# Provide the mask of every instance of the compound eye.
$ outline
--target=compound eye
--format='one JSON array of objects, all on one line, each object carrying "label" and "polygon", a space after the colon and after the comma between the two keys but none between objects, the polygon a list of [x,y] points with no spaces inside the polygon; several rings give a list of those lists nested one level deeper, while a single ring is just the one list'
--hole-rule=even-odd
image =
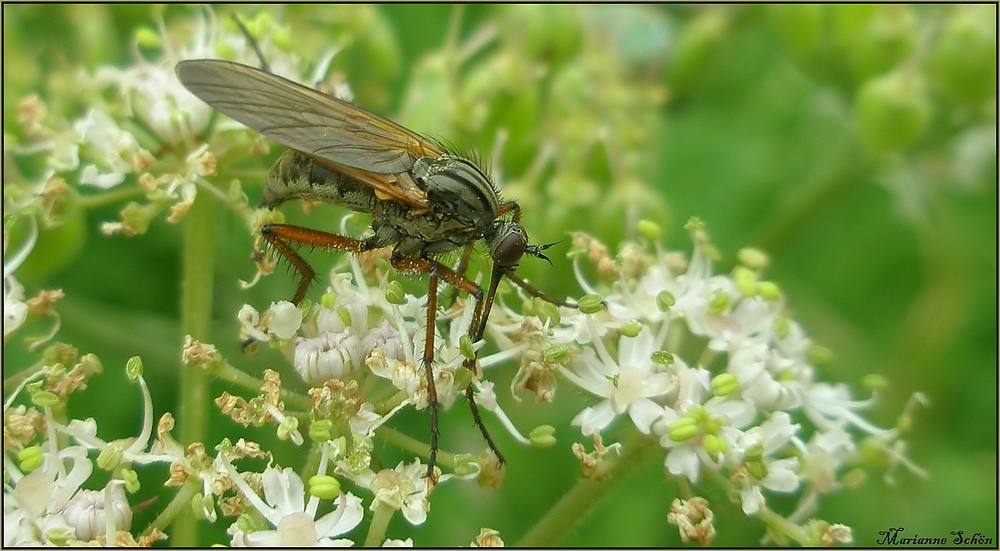
[{"label": "compound eye", "polygon": [[508,267],[516,265],[523,255],[527,245],[527,236],[522,228],[515,226],[510,226],[506,234],[497,243],[492,249],[492,257],[495,263]]}]

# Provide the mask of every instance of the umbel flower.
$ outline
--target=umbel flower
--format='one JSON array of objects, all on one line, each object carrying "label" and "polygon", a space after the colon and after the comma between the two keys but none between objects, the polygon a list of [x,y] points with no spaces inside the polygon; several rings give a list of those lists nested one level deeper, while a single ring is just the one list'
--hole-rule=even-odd
[{"label": "umbel flower", "polygon": [[[554,401],[559,387],[569,385],[594,396],[594,403],[578,413],[571,423],[600,446],[596,457],[576,451],[590,473],[608,451],[620,451],[620,444],[602,445],[601,433],[624,422],[631,424],[647,444],[661,447],[665,472],[695,485],[703,481],[706,470],[722,475],[729,492],[739,500],[747,516],[767,510],[767,494],[802,492],[801,507],[811,507],[817,495],[836,489],[838,476],[859,454],[857,436],[873,439],[888,451],[901,442],[899,430],[878,428],[859,413],[874,400],[853,401],[844,386],[818,381],[813,362],[825,355],[784,311],[785,300],[776,284],[761,278],[766,262],[757,251],[742,251],[740,264],[728,275],[711,273],[711,244],[700,222],[693,220],[688,225],[696,246],[689,261],[649,240],[622,248],[623,256],[608,260],[621,269],[600,298],[582,297],[579,309],[564,308],[541,319],[545,304],[526,315],[512,308],[510,294],[501,300],[490,318],[488,332],[502,347],[497,353],[480,347],[480,364],[484,369],[511,360],[522,365],[519,387]],[[330,286],[319,302],[299,308],[280,302],[259,317],[248,305],[241,316],[245,332],[287,349],[299,374],[313,386],[330,379],[355,382],[373,396],[393,394],[391,399],[367,401],[346,419],[329,419],[334,425],[348,423],[354,442],[370,442],[375,429],[404,407],[427,408],[426,381],[420,360],[423,347],[425,298],[399,292],[386,273],[368,277],[352,257],[349,272],[332,274]],[[461,301],[438,317],[433,374],[443,408],[452,406],[461,384],[473,384],[479,402],[496,415],[519,441],[541,443],[543,439],[524,438],[498,405],[489,382],[475,377],[468,383],[459,336],[467,334],[470,303]],[[345,458],[335,470],[372,491],[416,524],[426,516],[424,481],[400,474],[419,471],[419,462],[379,473],[355,467]],[[593,239],[579,234],[573,256],[578,276],[587,270],[580,253]],[[488,465],[478,461],[442,478],[482,473]],[[844,527],[830,526],[837,538],[846,539]],[[595,292],[599,289],[581,276],[580,286]],[[386,488],[390,480],[409,482]]]},{"label": "umbel flower", "polygon": [[[607,476],[618,456],[639,445],[661,454],[665,475],[687,489],[715,483],[748,514],[763,518],[770,528],[807,545],[850,540],[850,530],[833,524],[798,526],[815,513],[819,496],[836,490],[863,447],[878,449],[890,464],[921,472],[906,459],[899,429],[873,426],[860,413],[876,399],[855,400],[844,385],[820,381],[815,367],[826,354],[787,313],[779,285],[763,279],[767,261],[759,251],[742,251],[738,267],[728,274],[712,273],[713,247],[698,220],[688,225],[695,246],[690,256],[664,249],[652,222],[639,223],[640,241],[625,243],[615,258],[594,238],[577,233],[570,253],[579,285],[586,291],[576,310],[527,299],[518,287],[499,296],[482,342],[467,343],[474,302],[462,297],[436,312],[433,365],[424,366],[428,297],[405,292],[382,262],[346,256],[329,277],[328,286],[316,302],[276,302],[262,312],[247,304],[237,314],[244,336],[282,352],[309,390],[298,393],[283,387],[279,372],[267,369],[259,381],[238,370],[211,345],[187,336],[182,356],[186,368],[195,366],[257,394],[247,398],[225,392],[214,403],[241,427],[270,427],[292,454],[279,454],[238,436],[217,443],[179,442],[170,434],[174,417],[166,412],[153,427],[153,400],[137,359],[128,368],[143,393],[143,409],[138,436],[122,441],[104,441],[94,419],[63,420],[66,396],[84,387],[95,360],[68,361],[56,345],[5,403],[5,545],[153,543],[170,518],[135,537],[129,495],[139,488],[135,467],[156,463],[170,465],[165,486],[180,488],[168,511],[193,510],[201,520],[226,523],[231,545],[306,546],[413,544],[412,540],[386,539],[386,527],[397,510],[410,527],[427,522],[437,483],[472,480],[496,489],[505,474],[493,455],[441,454],[438,477],[424,477],[428,445],[393,431],[393,419],[401,410],[429,408],[428,374],[433,379],[443,415],[472,387],[481,411],[495,418],[522,444],[555,445],[554,428],[546,425],[522,432],[506,413],[528,391],[539,402],[555,402],[570,389],[593,398],[570,422],[594,448],[590,454],[580,442],[565,447],[580,459],[584,478]],[[255,65],[259,61],[244,36],[205,9],[188,44],[173,45],[164,26],[138,38],[162,48],[164,56],[121,69],[105,67],[77,78],[81,94],[104,98],[71,120],[54,121],[37,95],[18,104],[25,142],[11,147],[12,155],[44,154],[41,174],[5,189],[5,207],[31,222],[28,242],[4,248],[4,342],[51,301],[28,299],[14,274],[34,245],[35,229],[59,223],[59,195],[71,181],[96,194],[125,192],[140,199],[122,208],[119,220],[102,225],[104,234],[140,235],[161,212],[172,224],[185,219],[198,194],[209,193],[254,229],[281,216],[251,209],[237,182],[225,193],[215,180],[218,156],[257,155],[268,146],[225,117],[217,117],[178,82],[173,66],[182,59],[219,57]],[[280,28],[263,16],[247,24],[271,29],[259,42],[273,72],[299,82],[319,82],[338,49],[321,54],[313,76],[306,77]],[[674,503],[670,518],[685,541],[710,542],[715,532],[711,503],[699,496]],[[519,366],[511,386],[514,402],[502,402],[485,373],[509,362]],[[796,510],[779,524],[768,504],[773,493],[799,493]],[[376,454],[387,441],[401,447],[405,458],[390,468]],[[112,474],[97,490],[83,488],[96,466]],[[496,531],[484,527],[476,545],[503,543]],[[369,511],[368,535],[362,543],[353,532]],[[604,436],[632,431],[637,438],[604,444]],[[466,55],[494,39],[489,31],[474,40]],[[260,276],[274,269],[266,258],[259,261]],[[292,468],[274,457],[304,458]],[[471,373],[462,364],[475,355],[478,369]],[[146,130],[141,138],[129,131],[138,124]],[[12,404],[30,394],[31,406]]]}]

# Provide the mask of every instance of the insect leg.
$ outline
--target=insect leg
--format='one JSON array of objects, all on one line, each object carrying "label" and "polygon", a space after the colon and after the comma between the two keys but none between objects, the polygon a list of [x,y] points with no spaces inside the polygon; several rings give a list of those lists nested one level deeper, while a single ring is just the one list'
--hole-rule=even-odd
[{"label": "insect leg", "polygon": [[[499,282],[507,270],[500,269],[494,264],[489,288],[484,301],[478,300],[474,311],[472,323],[470,324],[469,335],[473,342],[477,342],[483,338],[486,325]],[[505,459],[491,437],[484,423],[474,395],[473,387],[471,383],[465,390],[466,395],[474,421],[479,428],[483,437],[501,465],[505,463]],[[463,366],[476,374],[476,357],[463,361]]]},{"label": "insect leg", "polygon": [[436,482],[434,470],[438,448],[439,429],[438,424],[438,412],[439,404],[437,396],[432,367],[434,356],[435,317],[438,277],[437,270],[432,267],[430,271],[430,277],[427,304],[427,320],[423,360],[427,381],[428,403],[431,415],[431,437],[430,452],[426,477],[431,481]]},{"label": "insect leg", "polygon": [[579,307],[576,303],[555,299],[533,287],[512,271],[511,271],[506,274],[511,281],[523,289],[531,295],[558,306],[563,306],[571,308],[575,308]]},{"label": "insect leg", "polygon": [[[474,248],[474,244],[470,242],[465,248],[458,265],[455,270],[458,274],[465,275]],[[445,309],[450,308],[455,302],[458,296],[458,287],[453,286],[452,290],[442,302]]]},{"label": "insect leg", "polygon": [[[428,316],[424,355],[424,365],[428,383],[428,402],[431,409],[431,448],[428,464],[427,477],[433,479],[433,471],[438,449],[438,402],[432,374],[434,332],[435,324],[435,313],[437,305],[437,288],[438,278],[443,279],[453,287],[465,291],[477,300],[469,333],[470,337],[482,333],[480,326],[484,295],[482,288],[459,273],[436,261],[419,258],[405,258],[399,257],[391,260],[392,265],[400,271],[421,272],[430,274],[430,286],[428,294]],[[482,420],[474,400],[471,384],[466,390],[466,395],[470,400],[474,418],[491,450],[503,461],[502,456],[493,442]],[[467,360],[463,365],[475,373],[475,363]],[[495,293],[495,286],[491,284],[491,288]]]},{"label": "insect leg", "polygon": [[294,243],[330,250],[336,250],[354,253],[358,253],[377,248],[364,241],[326,232],[284,224],[264,225],[261,231],[262,235],[276,250],[293,264],[302,276],[301,280],[292,302],[298,306],[315,276],[315,272],[305,259],[294,250],[289,244]]}]

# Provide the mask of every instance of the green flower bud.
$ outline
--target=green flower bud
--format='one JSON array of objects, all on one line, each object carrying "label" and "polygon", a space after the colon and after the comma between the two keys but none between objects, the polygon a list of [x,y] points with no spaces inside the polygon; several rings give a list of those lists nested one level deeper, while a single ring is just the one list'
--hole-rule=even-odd
[{"label": "green flower bud", "polygon": [[760,281],[757,285],[758,295],[768,301],[773,302],[779,299],[781,295],[780,287],[775,283],[771,281]]},{"label": "green flower bud", "polygon": [[462,335],[460,338],[460,350],[462,355],[466,358],[470,360],[475,359],[476,355],[472,340],[468,335]]},{"label": "green flower bud", "polygon": [[286,416],[284,420],[277,426],[277,435],[280,440],[288,440],[297,429],[299,423],[297,418],[289,416]]},{"label": "green flower bud", "polygon": [[342,322],[347,326],[351,325],[352,318],[350,312],[346,308],[342,307],[337,307],[336,311]]},{"label": "green flower bud", "polygon": [[196,517],[201,520],[206,520],[206,511],[210,511],[214,509],[214,498],[212,494],[205,495],[200,493],[193,495],[190,502],[191,508]]},{"label": "green flower bud", "polygon": [[706,419],[702,421],[702,427],[704,431],[709,434],[716,434],[725,425],[725,421],[723,419],[716,417],[708,416],[706,411]]},{"label": "green flower bud", "polygon": [[863,377],[862,383],[866,388],[875,389],[886,389],[889,385],[889,380],[884,376],[877,374],[870,374]]},{"label": "green flower bud", "polygon": [[739,383],[735,375],[728,373],[722,373],[714,377],[711,382],[713,389],[713,394],[716,396],[727,396],[736,392],[739,388]]},{"label": "green flower bud", "polygon": [[859,467],[847,471],[841,478],[841,483],[849,490],[855,490],[861,487],[866,482],[868,475],[866,471],[863,468]]},{"label": "green flower bud", "polygon": [[658,308],[662,313],[667,311],[676,304],[676,299],[673,294],[668,291],[664,290],[657,293],[656,302]]},{"label": "green flower bud", "polygon": [[309,491],[310,495],[323,499],[333,500],[338,497],[341,491],[341,484],[335,477],[327,475],[315,475],[309,478]]},{"label": "green flower bud", "polygon": [[753,443],[748,446],[744,451],[744,460],[748,462],[760,461],[763,457],[764,452],[764,448],[762,444],[758,443]]},{"label": "green flower bud", "polygon": [[137,381],[138,377],[142,375],[143,369],[143,362],[139,356],[133,356],[127,361],[126,368],[126,374],[129,381],[133,383]]},{"label": "green flower bud", "polygon": [[59,396],[49,391],[37,391],[31,395],[31,400],[34,405],[38,407],[56,407],[60,402]]},{"label": "green flower bud", "polygon": [[581,23],[574,6],[557,4],[514,4],[506,6],[501,19],[503,34],[511,40],[517,40],[523,49],[523,56],[528,59],[541,61],[550,66],[557,65],[571,56],[578,48],[581,41]]},{"label": "green flower bud", "polygon": [[569,346],[565,345],[555,345],[546,349],[543,355],[545,362],[552,364],[560,364],[565,365],[571,358],[571,350]]},{"label": "green flower bud", "polygon": [[715,315],[723,313],[730,306],[730,296],[726,291],[716,290],[711,293],[708,302],[708,309],[709,313]]},{"label": "green flower bud", "polygon": [[599,295],[593,294],[589,294],[580,298],[578,305],[580,312],[587,314],[593,314],[602,311],[605,307],[602,299]]},{"label": "green flower bud", "polygon": [[124,468],[121,472],[127,493],[134,494],[141,488],[137,472],[130,468]]},{"label": "green flower bud", "polygon": [[637,224],[637,230],[640,235],[649,241],[656,242],[660,240],[662,233],[660,226],[654,222],[644,219],[640,219]]},{"label": "green flower bud", "polygon": [[934,81],[941,84],[948,93],[959,100],[976,105],[996,94],[997,45],[996,38],[997,9],[995,4],[959,5],[948,6],[951,10],[936,41],[933,42],[930,58]]},{"label": "green flower bud", "polygon": [[543,323],[547,323],[551,326],[557,325],[560,323],[561,317],[557,306],[551,303],[535,297],[532,303],[534,314]]},{"label": "green flower bud", "polygon": [[279,49],[285,52],[291,52],[294,46],[294,42],[290,25],[282,25],[273,30],[270,36],[272,43]]},{"label": "green flower bud", "polygon": [[783,317],[779,317],[774,320],[773,325],[773,329],[775,333],[778,338],[783,339],[789,335],[791,331],[791,327],[790,323],[788,319]]},{"label": "green flower bud", "polygon": [[818,345],[814,345],[809,348],[808,356],[810,363],[816,366],[824,366],[829,365],[833,358],[833,352],[828,348]]},{"label": "green flower bud", "polygon": [[249,514],[245,513],[238,517],[236,523],[238,528],[245,533],[249,534],[255,532],[259,530],[259,528]]},{"label": "green flower bud", "polygon": [[656,350],[651,355],[651,360],[655,363],[659,365],[670,365],[674,363],[675,359],[673,354],[667,351],[661,350]]},{"label": "green flower bud", "polygon": [[642,328],[642,324],[638,320],[633,320],[626,323],[620,328],[620,332],[623,336],[633,338],[639,335]]},{"label": "green flower bud", "polygon": [[769,263],[769,256],[762,250],[750,247],[744,247],[737,252],[737,260],[743,265],[753,270],[762,270],[768,267]]},{"label": "green flower bud", "polygon": [[386,299],[390,304],[401,304],[405,298],[405,292],[400,282],[396,280],[393,280],[389,282],[388,288],[385,293]]},{"label": "green flower bud", "polygon": [[472,454],[466,453],[462,453],[455,456],[455,464],[454,471],[457,476],[468,476],[477,473],[479,470],[479,465],[478,458]]},{"label": "green flower bud", "polygon": [[120,465],[122,461],[124,453],[124,450],[115,443],[111,443],[102,450],[99,454],[96,461],[99,468],[107,471],[111,471]]},{"label": "green flower bud", "polygon": [[315,442],[325,442],[331,440],[332,436],[333,422],[327,419],[321,419],[311,423],[309,426],[308,433],[311,440]]},{"label": "green flower bud", "polygon": [[700,428],[694,419],[686,416],[679,419],[672,424],[667,430],[667,434],[670,439],[675,442],[682,442],[691,439],[699,434]]},{"label": "green flower bud", "polygon": [[757,277],[756,273],[752,270],[744,266],[736,266],[733,270],[732,274],[734,282],[738,290],[743,296],[750,297],[757,295],[759,291]]},{"label": "green flower bud", "polygon": [[925,132],[931,118],[931,104],[926,93],[923,78],[914,71],[905,69],[892,72],[868,81],[861,87],[855,100],[854,109],[854,116],[862,138],[869,148],[876,152],[898,151],[904,149],[913,143]]},{"label": "green flower bud", "polygon": [[36,445],[22,449],[18,453],[19,466],[22,472],[29,472],[41,467],[44,463],[44,452],[41,446]]},{"label": "green flower bud", "polygon": [[715,434],[706,434],[702,440],[702,447],[710,454],[725,453],[729,448],[728,443],[721,437]]},{"label": "green flower bud", "polygon": [[99,358],[93,354],[86,354],[81,359],[78,365],[85,374],[89,376],[99,374],[103,372],[103,366]]},{"label": "green flower bud", "polygon": [[151,49],[155,49],[160,47],[162,43],[160,35],[154,30],[145,26],[143,26],[137,29],[134,36],[137,44],[144,48]]},{"label": "green flower bud", "polygon": [[914,50],[917,40],[917,24],[915,15],[911,6],[897,5],[880,5],[868,20],[866,25],[855,34],[850,46],[850,62],[854,78],[859,81],[884,73],[904,61]]},{"label": "green flower bud", "polygon": [[461,392],[464,392],[467,387],[472,383],[474,376],[473,372],[469,369],[461,368],[456,370],[454,376],[454,384],[456,389]]},{"label": "green flower bud", "polygon": [[67,527],[58,527],[45,531],[45,537],[49,543],[60,547],[67,546],[71,540],[76,540],[77,536],[74,529]]},{"label": "green flower bud", "polygon": [[752,462],[747,462],[746,465],[748,471],[755,479],[759,480],[763,480],[767,476],[768,472],[766,465],[763,461],[754,461]]},{"label": "green flower bud", "polygon": [[555,428],[550,425],[541,425],[533,429],[529,434],[529,439],[533,446],[541,448],[553,446],[556,442],[555,433]]}]

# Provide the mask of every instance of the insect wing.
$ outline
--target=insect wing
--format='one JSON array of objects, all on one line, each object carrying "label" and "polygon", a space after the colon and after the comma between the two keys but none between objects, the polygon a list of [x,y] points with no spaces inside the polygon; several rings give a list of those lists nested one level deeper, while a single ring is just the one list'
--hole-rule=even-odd
[{"label": "insect wing", "polygon": [[190,60],[180,62],[176,69],[179,79],[190,91],[217,110],[282,144],[328,163],[333,168],[348,167],[355,170],[342,171],[372,186],[382,195],[416,207],[427,207],[426,193],[417,187],[409,173],[418,158],[443,156],[441,148],[399,125],[353,105],[270,73],[249,66],[218,60]]}]

